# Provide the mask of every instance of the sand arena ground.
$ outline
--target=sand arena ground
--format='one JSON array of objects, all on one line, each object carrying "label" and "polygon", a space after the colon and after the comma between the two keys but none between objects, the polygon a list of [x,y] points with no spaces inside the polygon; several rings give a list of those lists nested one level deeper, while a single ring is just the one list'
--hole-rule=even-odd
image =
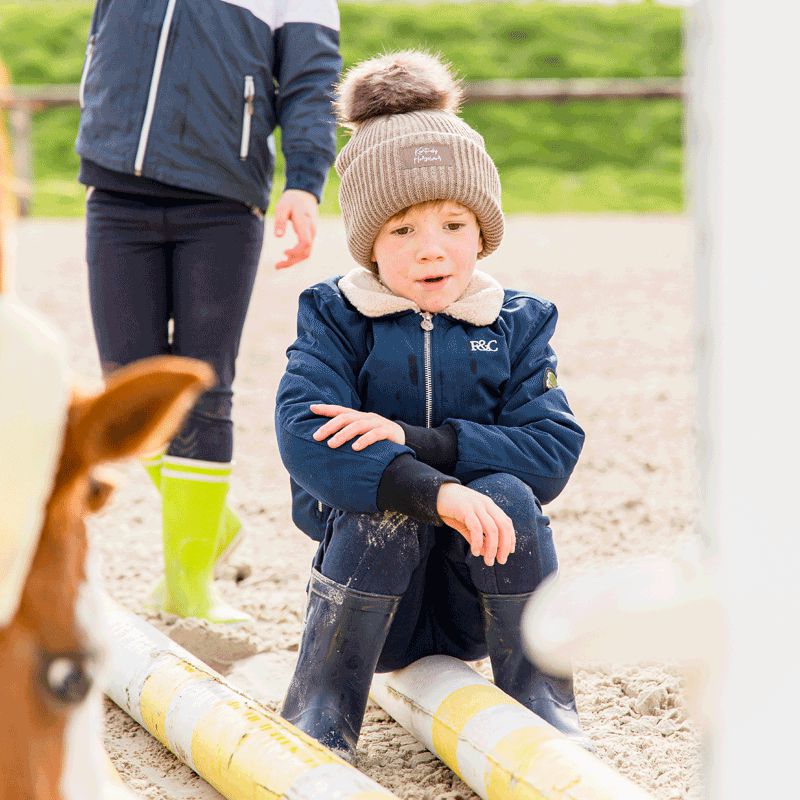
[{"label": "sand arena ground", "polygon": [[[526,289],[555,301],[561,316],[554,343],[560,359],[559,380],[588,436],[582,458],[566,491],[548,507],[564,573],[634,555],[668,552],[677,542],[695,537],[697,474],[694,447],[693,316],[694,304],[689,222],[683,217],[635,216],[511,217],[502,249],[481,265],[508,286]],[[274,394],[294,332],[298,292],[308,284],[352,267],[338,219],[322,220],[312,260],[287,272],[275,273],[279,242],[268,237],[242,344],[235,400],[236,462],[232,497],[249,533],[232,560],[220,585],[225,597],[252,613],[256,621],[244,630],[222,631],[190,621],[147,618],[275,709],[288,681],[299,639],[307,571],[314,547],[290,522],[288,482],[278,457],[273,428]],[[694,800],[702,795],[699,735],[685,711],[681,673],[667,665],[604,667],[579,664],[576,679],[579,708],[600,757],[663,800]],[[24,221],[19,227],[17,286],[21,297],[56,322],[69,340],[74,372],[96,382],[99,376],[88,307],[82,221]],[[136,464],[120,466],[120,488],[108,507],[90,524],[91,537],[103,556],[106,587],[123,605],[147,617],[142,603],[158,574],[160,554],[158,496]],[[377,708],[369,707],[359,747],[359,767],[402,798],[475,798],[470,789]],[[106,747],[125,780],[145,798],[207,800],[221,797],[120,711],[108,703]]]}]

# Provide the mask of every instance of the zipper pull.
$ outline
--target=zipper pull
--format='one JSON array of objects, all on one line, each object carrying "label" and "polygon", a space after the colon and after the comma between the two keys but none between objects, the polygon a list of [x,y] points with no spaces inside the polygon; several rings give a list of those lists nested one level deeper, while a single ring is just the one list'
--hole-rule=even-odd
[{"label": "zipper pull", "polygon": [[249,152],[251,129],[251,120],[254,114],[254,106],[255,88],[253,76],[247,75],[244,82],[244,98],[245,102],[243,111],[242,132],[239,157],[242,162],[247,159]]},{"label": "zipper pull", "polygon": [[244,99],[246,103],[248,113],[252,116],[254,112],[254,105],[255,89],[253,76],[245,76],[244,95]]},{"label": "zipper pull", "polygon": [[420,325],[423,330],[428,332],[433,330],[434,326],[432,318],[433,315],[429,312],[420,312],[422,317]]},{"label": "zipper pull", "polygon": [[86,48],[84,64],[79,85],[79,106],[81,110],[85,107],[85,86],[92,58],[96,35],[97,34],[93,34],[89,37]]}]

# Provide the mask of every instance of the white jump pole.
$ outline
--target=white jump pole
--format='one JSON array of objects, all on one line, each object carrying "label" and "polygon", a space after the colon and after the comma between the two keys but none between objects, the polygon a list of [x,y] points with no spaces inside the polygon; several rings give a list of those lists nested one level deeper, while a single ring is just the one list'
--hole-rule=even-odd
[{"label": "white jump pole", "polygon": [[689,30],[691,195],[697,237],[698,299],[699,428],[704,486],[704,526],[716,554],[727,641],[722,674],[711,684],[715,699],[714,731],[708,781],[713,800],[789,797],[798,792],[797,721],[800,717],[800,693],[797,689],[797,631],[800,618],[798,482],[800,455],[799,391],[800,239],[800,124],[795,83],[800,67],[796,5],[779,0],[741,1],[701,0],[695,9]]},{"label": "white jump pole", "polygon": [[278,716],[227,684],[221,676],[147,623],[109,601],[108,615],[111,629],[110,677],[105,694],[185,763],[229,800],[268,800],[274,797],[295,800],[393,800],[394,795]]},{"label": "white jump pole", "polygon": [[484,800],[651,800],[650,796],[553,728],[458,659],[445,656],[429,656],[399,671],[374,676],[371,697],[390,715],[454,771]]}]

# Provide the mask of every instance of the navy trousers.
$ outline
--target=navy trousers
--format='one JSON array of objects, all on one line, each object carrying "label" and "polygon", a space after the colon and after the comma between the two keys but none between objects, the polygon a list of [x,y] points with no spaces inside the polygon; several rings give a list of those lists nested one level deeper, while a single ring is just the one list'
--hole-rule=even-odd
[{"label": "navy trousers", "polygon": [[325,576],[349,588],[375,594],[401,596],[401,601],[376,668],[380,673],[403,667],[424,656],[444,653],[467,661],[482,658],[488,654],[479,594],[518,594],[532,592],[546,576],[557,570],[557,558],[549,521],[529,486],[509,474],[492,474],[469,483],[469,487],[492,498],[512,519],[516,535],[516,549],[504,565],[486,566],[483,559],[472,556],[466,539],[449,527],[424,525],[399,513],[359,514],[333,509],[327,523],[326,534],[315,556],[314,567]]},{"label": "navy trousers", "polygon": [[87,251],[90,303],[97,346],[104,374],[139,359],[160,354],[172,354],[198,358],[213,366],[219,383],[201,397],[167,451],[172,455],[218,462],[230,462],[233,448],[232,389],[240,339],[254,283],[263,240],[264,222],[241,203],[226,200],[192,201],[95,190],[87,203]]}]

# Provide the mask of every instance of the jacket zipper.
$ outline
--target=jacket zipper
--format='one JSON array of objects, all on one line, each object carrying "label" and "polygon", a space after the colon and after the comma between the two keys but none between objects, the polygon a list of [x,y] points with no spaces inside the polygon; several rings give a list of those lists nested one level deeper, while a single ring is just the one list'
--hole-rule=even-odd
[{"label": "jacket zipper", "polygon": [[92,58],[96,35],[92,34],[89,38],[86,49],[85,61],[81,77],[79,88],[79,107],[83,110],[85,103],[85,86]]},{"label": "jacket zipper", "polygon": [[434,326],[432,319],[433,315],[429,312],[421,312],[422,319],[420,324],[424,334],[424,371],[425,393],[425,412],[426,428],[432,428],[432,408],[433,404],[432,387],[431,344],[431,332]]},{"label": "jacket zipper", "polygon": [[134,166],[135,175],[141,176],[144,159],[154,110],[167,42],[171,26],[176,0],[169,0],[161,30],[150,86],[148,100],[136,155]]},{"label": "jacket zipper", "polygon": [[242,133],[240,149],[240,160],[244,161],[248,158],[250,139],[251,121],[254,111],[254,106],[255,88],[253,76],[247,75],[244,82],[244,104],[242,128]]},{"label": "jacket zipper", "polygon": [[322,514],[324,510],[322,502],[319,500],[317,500],[317,507],[320,514]]},{"label": "jacket zipper", "polygon": [[[432,385],[431,342],[431,332],[434,327],[431,312],[421,312],[422,319],[420,325],[423,331],[424,359],[425,406],[425,412],[426,428],[432,428],[432,408],[433,404]],[[319,512],[323,513],[323,507],[322,502],[318,500],[317,505]]]}]

